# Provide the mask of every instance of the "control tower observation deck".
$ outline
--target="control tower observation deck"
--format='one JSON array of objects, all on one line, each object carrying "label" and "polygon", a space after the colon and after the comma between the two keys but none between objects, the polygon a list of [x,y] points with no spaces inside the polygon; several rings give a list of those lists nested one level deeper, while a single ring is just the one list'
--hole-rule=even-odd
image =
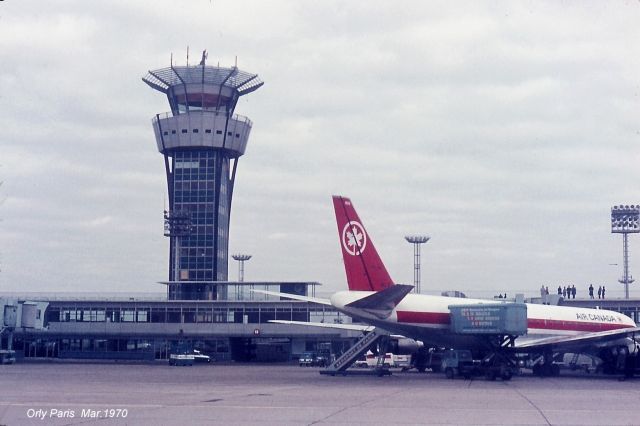
[{"label": "control tower observation deck", "polygon": [[163,154],[168,186],[169,207],[165,214],[165,234],[170,240],[168,300],[218,300],[216,281],[228,281],[228,241],[231,204],[234,184],[239,157],[244,154],[253,123],[248,118],[233,114],[239,98],[260,88],[264,84],[257,76],[240,70],[236,67],[225,68],[206,65],[206,52],[199,65],[175,66],[150,71],[142,80],[152,88],[166,94],[172,112],[155,115],[152,121],[159,152]]}]

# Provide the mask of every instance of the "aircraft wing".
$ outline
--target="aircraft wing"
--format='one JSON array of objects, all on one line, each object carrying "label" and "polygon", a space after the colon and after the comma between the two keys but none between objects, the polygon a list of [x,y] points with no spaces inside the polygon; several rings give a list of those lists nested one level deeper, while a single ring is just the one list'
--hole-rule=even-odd
[{"label": "aircraft wing", "polygon": [[330,300],[326,299],[319,298],[297,295],[293,294],[276,292],[261,290],[252,289],[250,291],[263,294],[275,296],[288,298],[290,299],[304,301],[323,305],[327,305],[331,306]]},{"label": "aircraft wing", "polygon": [[575,336],[557,336],[546,338],[530,340],[524,340],[519,343],[517,338],[514,350],[524,352],[532,349],[569,350],[575,350],[588,346],[599,345],[606,346],[606,343],[629,337],[635,339],[635,333],[640,339],[640,327],[633,327],[599,332],[588,333]]},{"label": "aircraft wing", "polygon": [[[323,328],[342,329],[340,330],[361,331],[366,333],[372,331],[377,328],[373,325],[353,324],[325,323],[311,322],[295,321],[283,320],[270,320],[267,322],[274,323],[292,325],[310,326]],[[388,335],[393,339],[408,339],[402,335],[392,334]],[[379,328],[376,330],[380,333],[387,333]]]},{"label": "aircraft wing", "polygon": [[273,323],[293,325],[311,326],[316,327],[337,329],[357,331],[367,332],[372,331],[375,327],[370,325],[352,324],[327,323],[309,322],[297,321],[281,320],[270,320],[267,322]]}]

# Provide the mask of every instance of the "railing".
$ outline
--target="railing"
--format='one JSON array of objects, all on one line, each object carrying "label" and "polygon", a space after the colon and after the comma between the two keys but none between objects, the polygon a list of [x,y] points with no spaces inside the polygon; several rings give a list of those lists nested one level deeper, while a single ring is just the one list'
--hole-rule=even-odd
[{"label": "railing", "polygon": [[79,293],[69,293],[61,292],[57,293],[39,292],[27,292],[23,293],[13,292],[2,292],[0,297],[4,298],[34,301],[102,301],[106,302],[135,301],[167,301],[167,297],[165,293],[112,293],[90,292],[78,294]]},{"label": "railing", "polygon": [[[153,117],[151,122],[155,125],[158,121],[158,117],[160,120],[177,117],[180,115],[175,115],[171,112],[165,112]],[[226,117],[226,113],[218,111],[214,111],[198,110],[200,111],[190,112],[190,114],[199,114],[217,116]],[[252,126],[252,121],[248,117],[236,114],[235,114],[230,117],[231,121],[232,120],[248,124],[248,125]]]}]

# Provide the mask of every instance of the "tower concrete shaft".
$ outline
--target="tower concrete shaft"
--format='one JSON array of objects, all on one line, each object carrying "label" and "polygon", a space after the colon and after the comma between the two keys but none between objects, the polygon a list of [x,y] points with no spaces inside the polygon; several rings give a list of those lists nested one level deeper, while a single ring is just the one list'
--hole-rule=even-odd
[{"label": "tower concrete shaft", "polygon": [[240,96],[253,92],[263,85],[257,75],[244,72],[235,67],[226,68],[206,65],[206,52],[199,65],[173,66],[151,71],[142,79],[147,85],[167,95],[171,112],[156,115],[152,120],[158,151],[163,154],[167,179],[169,207],[165,214],[165,234],[170,240],[168,296],[170,300],[217,300],[216,281],[226,281],[228,277],[228,243],[231,203],[239,156],[244,154],[253,123],[246,117],[234,115],[234,110]]}]

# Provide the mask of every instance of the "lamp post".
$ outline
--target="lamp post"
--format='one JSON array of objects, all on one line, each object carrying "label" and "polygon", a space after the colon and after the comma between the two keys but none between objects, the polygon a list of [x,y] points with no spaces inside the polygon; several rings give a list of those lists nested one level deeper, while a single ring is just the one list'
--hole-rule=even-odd
[{"label": "lamp post", "polygon": [[405,236],[406,241],[414,245],[414,292],[419,295],[421,291],[420,286],[421,277],[420,264],[420,246],[428,241],[429,241],[430,237],[425,235],[412,235],[408,236]]},{"label": "lamp post", "polygon": [[623,275],[618,281],[625,286],[625,298],[629,300],[629,286],[634,280],[629,271],[628,233],[640,233],[640,205],[618,205],[611,208],[611,233],[621,233],[623,236]]},{"label": "lamp post", "polygon": [[[241,283],[244,281],[244,262],[250,260],[252,257],[252,255],[244,254],[235,254],[231,256],[235,260],[239,262],[238,282]],[[243,287],[241,284],[236,292],[236,295],[239,300],[243,299]],[[249,298],[253,298],[253,293],[252,291]]]}]

